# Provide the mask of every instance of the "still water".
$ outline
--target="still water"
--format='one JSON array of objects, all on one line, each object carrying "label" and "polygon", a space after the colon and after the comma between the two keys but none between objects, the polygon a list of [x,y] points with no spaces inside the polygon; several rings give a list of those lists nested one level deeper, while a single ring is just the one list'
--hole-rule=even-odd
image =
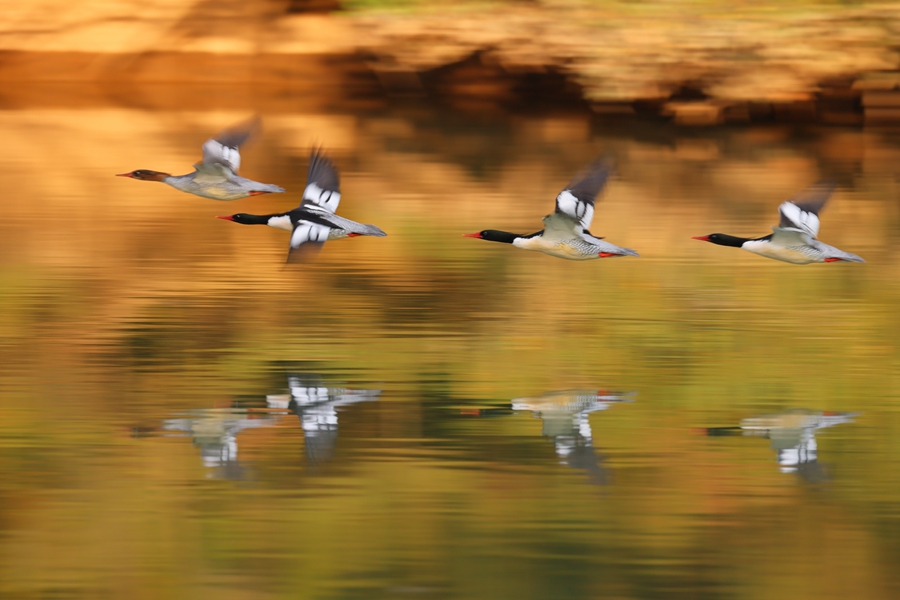
[{"label": "still water", "polygon": [[[419,108],[263,110],[264,132],[242,152],[244,176],[285,186],[289,193],[223,203],[183,194],[163,185],[112,177],[139,168],[187,173],[207,136],[254,113],[253,103],[218,111],[153,109],[137,98],[71,103],[62,98],[0,111],[4,196],[0,238],[0,598],[486,598],[894,598],[900,595],[900,405],[898,399],[900,138],[894,131],[765,127],[687,131],[652,123],[603,124],[584,114],[480,115]],[[592,232],[642,256],[574,263],[460,236],[486,228],[533,232],[571,176],[602,151],[616,154],[620,168],[598,202]],[[389,237],[331,241],[309,267],[285,267],[286,232],[217,221],[216,214],[277,212],[298,204],[311,145],[323,144],[342,173],[341,215],[382,227]],[[868,259],[866,264],[790,265],[689,239],[716,231],[751,237],[768,234],[782,199],[825,176],[841,184],[822,216],[821,240]]]}]

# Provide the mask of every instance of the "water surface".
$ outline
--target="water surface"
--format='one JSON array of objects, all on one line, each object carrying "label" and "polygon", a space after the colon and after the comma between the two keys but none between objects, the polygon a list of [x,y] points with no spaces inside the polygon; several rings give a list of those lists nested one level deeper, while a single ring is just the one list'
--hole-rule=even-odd
[{"label": "water surface", "polygon": [[[677,130],[660,123],[601,123],[584,114],[470,114],[434,109],[285,109],[263,114],[266,131],[243,151],[243,175],[285,186],[289,193],[221,203],[112,175],[138,168],[186,173],[208,135],[253,113],[253,103],[227,110],[155,110],[128,96],[101,104],[21,107],[0,112],[5,197],[0,229],[0,540],[0,596],[14,598],[893,598],[900,592],[898,349],[899,146],[893,133],[842,128]],[[642,256],[574,263],[460,236],[486,228],[533,232],[570,176],[603,151],[617,155],[620,169],[599,200],[591,231]],[[342,172],[342,215],[381,226],[389,236],[329,242],[312,266],[285,268],[287,233],[217,220],[215,215],[280,211],[298,204],[311,145],[322,143]],[[867,264],[789,265],[689,239],[717,231],[750,237],[768,234],[779,202],[822,177],[841,184],[822,216],[821,240],[867,258]]]}]

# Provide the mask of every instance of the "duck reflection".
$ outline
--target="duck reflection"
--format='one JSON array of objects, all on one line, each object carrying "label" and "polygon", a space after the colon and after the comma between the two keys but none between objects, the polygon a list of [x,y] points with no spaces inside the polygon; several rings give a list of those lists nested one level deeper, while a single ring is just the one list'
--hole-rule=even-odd
[{"label": "duck reflection", "polygon": [[237,435],[245,429],[274,426],[278,419],[274,416],[263,413],[252,413],[246,409],[230,408],[213,408],[211,409],[199,409],[189,412],[186,417],[166,420],[162,426],[163,430],[181,432],[192,437],[194,445],[200,447],[202,461],[205,467],[217,469],[216,475],[229,479],[243,479],[245,474],[243,467],[238,463],[238,450]]},{"label": "duck reflection", "polygon": [[605,484],[609,482],[610,475],[603,463],[604,458],[594,449],[592,431],[588,415],[593,412],[604,410],[616,403],[633,401],[636,393],[603,391],[568,390],[549,392],[537,397],[520,398],[512,400],[512,409],[518,411],[529,411],[542,420],[542,435],[552,438],[556,451],[562,463],[587,473],[592,483]]},{"label": "duck reflection", "polygon": [[775,451],[780,470],[785,473],[795,473],[804,481],[814,483],[827,480],[828,476],[823,467],[818,461],[817,452],[816,431],[844,423],[852,422],[859,413],[821,411],[804,409],[793,409],[780,413],[760,415],[743,419],[738,427],[709,428],[705,430],[706,435],[736,435],[766,437],[770,440],[771,448]]},{"label": "duck reflection", "polygon": [[289,377],[288,382],[290,393],[281,395],[267,395],[266,401],[269,408],[287,410],[297,415],[304,433],[307,460],[311,464],[321,464],[331,459],[335,450],[338,426],[338,413],[337,408],[361,402],[377,400],[382,390],[353,389],[340,387],[326,387],[318,376],[308,376],[297,375]]}]

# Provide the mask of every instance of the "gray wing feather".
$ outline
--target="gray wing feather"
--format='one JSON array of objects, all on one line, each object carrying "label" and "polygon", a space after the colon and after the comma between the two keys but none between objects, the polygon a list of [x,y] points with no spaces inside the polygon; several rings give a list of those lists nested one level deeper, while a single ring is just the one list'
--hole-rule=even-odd
[{"label": "gray wing feather", "polygon": [[632,256],[639,257],[638,253],[632,249],[629,248],[619,247],[611,243],[587,234],[583,233],[581,235],[581,239],[595,247],[598,252],[604,252],[618,254],[622,254]]},{"label": "gray wing feather", "polygon": [[364,235],[380,237],[386,236],[386,233],[375,225],[359,223],[332,213],[328,211],[328,209],[317,206],[307,205],[304,210],[315,215],[331,228]]},{"label": "gray wing feather", "polygon": [[359,223],[337,215],[328,215],[328,221],[334,224],[335,228],[342,229],[349,232],[368,236],[383,237],[387,235],[386,233],[375,225]]},{"label": "gray wing feather", "polygon": [[787,247],[796,247],[806,245],[812,245],[817,240],[807,232],[796,227],[780,228],[782,227],[773,227],[772,242],[780,246]]},{"label": "gray wing feather", "polygon": [[289,264],[301,264],[309,262],[315,258],[321,250],[324,245],[324,242],[307,242],[295,248],[291,246],[286,262]]},{"label": "gray wing feather", "polygon": [[225,130],[203,143],[203,157],[201,163],[195,165],[198,170],[212,170],[221,165],[234,172],[238,171],[241,162],[239,148],[250,136],[256,134],[261,126],[261,120],[258,116],[254,118]]},{"label": "gray wing feather", "polygon": [[866,261],[860,256],[847,252],[841,250],[837,248],[823,243],[816,240],[812,240],[811,245],[819,251],[828,256],[850,262],[854,262],[865,263]]},{"label": "gray wing feather", "polygon": [[252,136],[257,135],[261,129],[261,118],[257,116],[239,124],[231,127],[217,134],[213,139],[223,145],[233,148],[238,148]]},{"label": "gray wing feather", "polygon": [[577,220],[564,213],[557,212],[550,215],[545,216],[542,220],[544,224],[544,232],[542,237],[547,240],[568,240],[582,234],[582,229]]},{"label": "gray wing feather", "polygon": [[331,160],[322,153],[321,149],[313,149],[311,153],[307,184],[303,194],[303,198],[300,206],[312,204],[322,207],[333,213],[337,209],[340,202],[340,185],[338,173]]}]

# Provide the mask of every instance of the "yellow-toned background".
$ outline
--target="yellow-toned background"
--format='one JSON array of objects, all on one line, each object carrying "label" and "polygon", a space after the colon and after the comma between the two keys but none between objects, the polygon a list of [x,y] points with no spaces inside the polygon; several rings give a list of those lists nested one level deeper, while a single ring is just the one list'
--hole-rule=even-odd
[{"label": "yellow-toned background", "polygon": [[[64,589],[70,596],[193,597],[215,593],[237,598],[342,596],[356,589],[387,597],[406,587],[454,597],[533,597],[612,595],[649,598],[667,588],[696,596],[734,587],[749,597],[838,597],[859,589],[872,598],[891,598],[898,582],[893,570],[896,412],[896,150],[886,134],[827,128],[806,139],[775,128],[685,134],[642,124],[629,132],[594,130],[587,115],[511,117],[490,122],[423,109],[416,114],[264,113],[265,132],[244,151],[245,175],[285,185],[288,194],[221,204],[155,184],[114,178],[113,173],[143,167],[178,171],[191,164],[208,132],[246,116],[247,111],[177,112],[111,108],[10,110],[0,115],[7,192],[2,223],[3,456],[4,595],[29,598]],[[159,423],[189,410],[262,405],[265,394],[284,393],[287,373],[300,368],[352,386],[384,390],[381,400],[342,412],[335,461],[315,469],[303,462],[303,435],[293,415],[236,436],[247,483],[213,481],[188,439],[161,437]],[[569,175],[602,150],[616,153],[621,167],[599,202],[594,232],[641,251],[641,258],[571,263],[459,237],[487,226],[530,232]],[[390,235],[329,243],[315,264],[300,270],[283,267],[287,235],[272,229],[229,224],[212,217],[237,211],[272,212],[295,203],[312,143],[324,142],[344,176],[341,215],[382,226]],[[504,407],[514,397],[585,386],[636,390],[638,400],[591,416],[596,450],[613,479],[601,494],[559,463],[539,421],[526,414],[456,421],[463,407]],[[688,239],[714,230],[761,236],[775,220],[777,202],[827,173],[843,184],[823,214],[822,239],[865,256],[867,264],[796,267]],[[819,456],[829,476],[818,493],[779,469],[766,439],[700,438],[691,428],[736,425],[743,417],[792,407],[862,412],[855,422],[819,433]]]},{"label": "yellow-toned background", "polygon": [[[703,79],[723,68],[704,49],[713,48],[761,71],[744,70],[756,99],[812,98],[823,75],[892,68],[893,6],[816,4],[780,11],[699,3],[644,6],[579,2],[384,8],[358,3],[342,14],[290,13],[285,3],[8,2],[3,4],[0,154],[4,191],[0,238],[0,598],[298,598],[364,597],[517,598],[894,598],[898,549],[897,270],[899,149],[892,129],[766,125],[684,130],[659,120],[599,119],[587,110],[556,107],[516,111],[469,96],[461,111],[415,94],[391,99],[391,77],[452,62],[488,45],[503,68],[564,62],[619,100],[680,85],[686,72]],[[617,156],[620,169],[599,200],[593,232],[640,251],[641,258],[572,263],[460,236],[487,226],[530,233],[573,173],[603,151]],[[216,220],[221,213],[282,211],[297,204],[311,146],[322,144],[342,173],[342,216],[380,225],[390,235],[328,243],[315,264],[285,268],[286,233]],[[867,264],[792,266],[689,239],[715,230],[749,237],[769,233],[779,201],[826,176],[840,185],[822,216],[821,239],[867,258]],[[186,173],[209,135],[256,112],[265,130],[243,150],[243,175],[287,187],[285,194],[220,203],[112,175],[140,167]],[[636,391],[636,400],[590,415],[597,466],[606,472],[606,486],[593,486],[586,470],[566,467],[532,414],[509,412],[510,399],[570,388]],[[817,433],[820,476],[812,480],[780,470],[769,439],[701,436],[696,430],[797,407],[860,413],[854,421]],[[319,465],[307,458],[299,419],[267,410],[265,396],[285,393],[289,372],[315,373],[331,384],[382,391],[378,400],[340,410],[334,458]],[[269,425],[239,432],[234,469],[204,467],[198,438],[167,436],[161,426],[167,419],[203,416],[210,436],[231,411]],[[742,35],[759,43],[737,54],[721,49]],[[362,49],[348,64],[333,57]]]}]

